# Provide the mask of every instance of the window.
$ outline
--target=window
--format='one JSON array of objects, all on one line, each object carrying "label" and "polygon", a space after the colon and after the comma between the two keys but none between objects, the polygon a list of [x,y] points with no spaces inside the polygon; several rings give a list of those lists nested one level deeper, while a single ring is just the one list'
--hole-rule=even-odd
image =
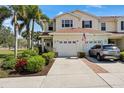
[{"label": "window", "polygon": [[71,44],[71,41],[68,41],[69,44]]},{"label": "window", "polygon": [[121,21],[121,30],[124,30],[124,21]]},{"label": "window", "polygon": [[101,29],[102,31],[106,31],[106,24],[105,23],[101,23]]},{"label": "window", "polygon": [[62,41],[58,42],[61,44],[62,44]]},{"label": "window", "polygon": [[73,41],[74,45],[76,42],[77,41]]},{"label": "window", "polygon": [[68,41],[64,41],[64,44],[68,43],[66,42]]},{"label": "window", "polygon": [[82,28],[92,28],[92,21],[82,21]]},{"label": "window", "polygon": [[73,27],[73,20],[62,20],[62,27]]},{"label": "window", "polygon": [[98,41],[98,43],[101,43],[101,41]]},{"label": "window", "polygon": [[97,41],[94,41],[94,43],[97,43]]},{"label": "window", "polygon": [[89,41],[89,43],[93,43],[93,41]]},{"label": "window", "polygon": [[96,49],[100,49],[101,47],[101,45],[96,45]]},{"label": "window", "polygon": [[48,24],[48,29],[49,31],[53,31],[53,23],[49,23],[51,24]]}]

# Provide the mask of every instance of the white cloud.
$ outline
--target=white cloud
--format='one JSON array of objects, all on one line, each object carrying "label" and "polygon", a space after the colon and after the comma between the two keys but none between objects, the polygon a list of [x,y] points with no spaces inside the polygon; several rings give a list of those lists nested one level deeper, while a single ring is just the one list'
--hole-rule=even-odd
[{"label": "white cloud", "polygon": [[88,10],[84,9],[81,11],[88,12]]},{"label": "white cloud", "polygon": [[101,5],[89,5],[86,7],[90,7],[99,8],[103,8],[103,6]]},{"label": "white cloud", "polygon": [[64,13],[61,11],[56,15],[60,15]]}]

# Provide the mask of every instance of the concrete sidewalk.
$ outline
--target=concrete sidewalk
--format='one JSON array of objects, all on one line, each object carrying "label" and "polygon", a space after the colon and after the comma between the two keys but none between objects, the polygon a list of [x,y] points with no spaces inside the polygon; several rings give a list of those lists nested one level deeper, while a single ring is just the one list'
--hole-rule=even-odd
[{"label": "concrete sidewalk", "polygon": [[9,78],[0,78],[0,88],[40,88],[42,83],[43,83],[44,80],[46,76],[34,76],[30,77],[23,77]]},{"label": "concrete sidewalk", "polygon": [[81,59],[75,59],[61,58],[57,58],[55,62],[52,67],[47,76],[42,84],[41,88],[42,87],[49,88],[57,88],[55,87],[60,88],[82,88],[87,87],[85,88],[91,87],[95,88],[96,87],[101,87],[105,88],[106,87],[110,87],[106,82],[95,73],[84,63],[83,63]]}]

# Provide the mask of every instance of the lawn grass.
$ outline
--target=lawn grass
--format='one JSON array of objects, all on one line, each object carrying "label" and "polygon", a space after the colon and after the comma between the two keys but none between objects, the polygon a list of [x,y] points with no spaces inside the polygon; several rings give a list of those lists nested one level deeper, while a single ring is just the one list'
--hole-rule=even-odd
[{"label": "lawn grass", "polygon": [[[6,57],[10,56],[14,56],[14,51],[10,50],[0,50],[0,64]],[[20,53],[24,50],[19,50],[18,53]]]}]

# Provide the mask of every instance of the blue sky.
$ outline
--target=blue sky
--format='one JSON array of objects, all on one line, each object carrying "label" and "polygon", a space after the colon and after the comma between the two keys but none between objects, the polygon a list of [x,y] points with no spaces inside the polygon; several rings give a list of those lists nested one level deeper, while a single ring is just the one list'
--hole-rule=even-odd
[{"label": "blue sky", "polygon": [[59,13],[65,12],[69,12],[74,10],[78,10],[76,9],[80,10],[93,14],[98,16],[102,16],[115,15],[124,15],[124,12],[120,10],[124,10],[124,5],[120,6],[121,5],[107,5],[109,6],[105,5],[101,6],[103,5],[44,5],[39,7],[42,9],[43,13],[47,14],[50,18],[52,18]]},{"label": "blue sky", "polygon": [[[124,16],[124,11],[121,10],[124,10],[124,5],[119,6],[121,5],[42,5],[40,6],[39,6],[43,13],[47,15],[49,18],[52,18],[56,16],[57,15],[61,14],[65,12],[69,12],[75,10],[79,10],[87,12],[93,14],[97,16],[113,16],[120,15]],[[10,25],[10,19],[9,19],[5,21],[4,24],[5,25],[13,27]],[[41,31],[41,28],[37,25],[35,23],[35,31]]]}]

